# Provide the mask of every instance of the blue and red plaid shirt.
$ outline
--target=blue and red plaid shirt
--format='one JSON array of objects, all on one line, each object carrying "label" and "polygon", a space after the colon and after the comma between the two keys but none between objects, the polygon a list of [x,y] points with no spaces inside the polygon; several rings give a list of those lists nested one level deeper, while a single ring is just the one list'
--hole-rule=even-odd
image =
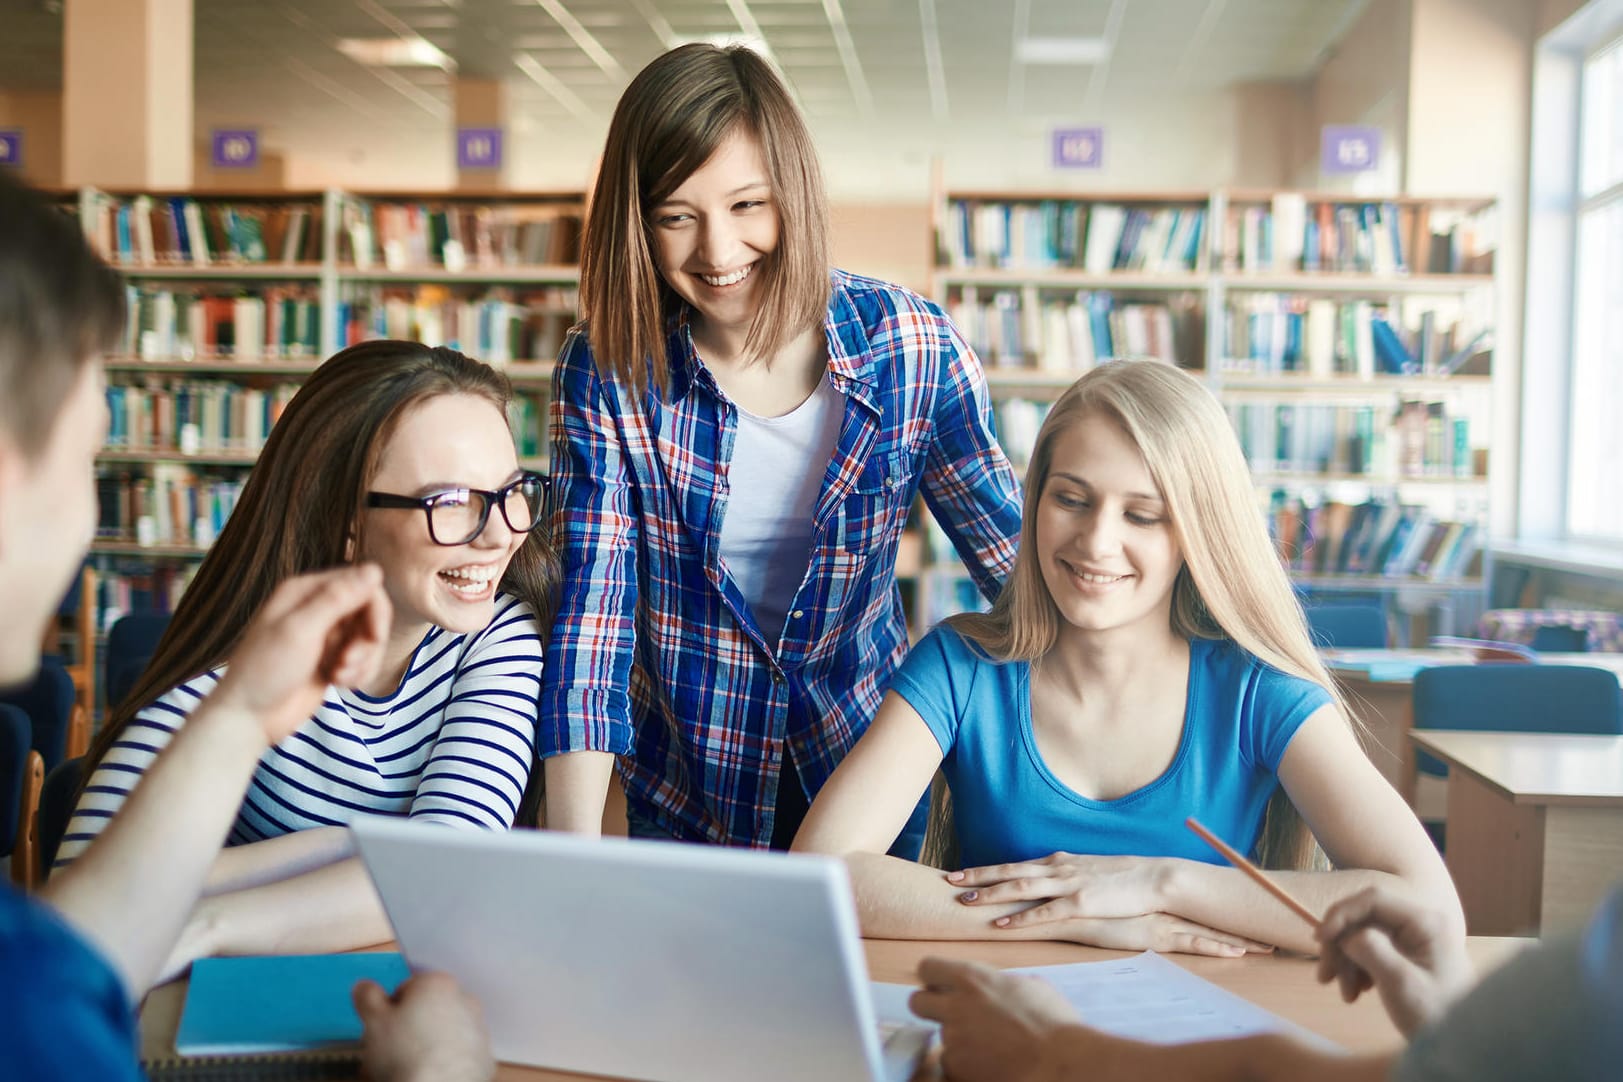
[{"label": "blue and red plaid shirt", "polygon": [[551,416],[554,526],[563,566],[561,594],[544,670],[537,744],[541,757],[585,749],[616,753],[630,810],[678,838],[763,847],[772,840],[779,778],[787,749],[809,794],[816,793],[871,721],[909,642],[894,563],[909,510],[919,490],[986,596],[993,597],[1012,566],[1020,530],[1021,504],[1017,477],[994,436],[986,381],[970,348],[938,306],[898,287],[836,271],[825,329],[829,378],[846,399],[843,425],[814,509],[811,560],[782,632],[760,628],[719,554],[738,413],[695,354],[685,319],[673,324],[669,386],[635,391],[598,371],[583,328],[570,335],[554,377]]}]

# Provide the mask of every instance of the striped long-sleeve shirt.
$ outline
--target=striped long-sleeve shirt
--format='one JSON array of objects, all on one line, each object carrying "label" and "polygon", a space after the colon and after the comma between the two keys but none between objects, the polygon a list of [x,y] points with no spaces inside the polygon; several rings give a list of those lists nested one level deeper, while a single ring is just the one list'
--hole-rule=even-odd
[{"label": "striped long-sleeve shirt", "polygon": [[[512,825],[532,762],[543,653],[535,616],[527,603],[499,594],[492,624],[470,635],[433,628],[415,650],[398,690],[382,698],[330,687],[322,706],[306,725],[261,757],[226,844],[244,844],[319,826],[342,825],[365,813],[404,816],[468,828],[505,829]],[[137,714],[98,766],[72,818],[57,857],[57,868],[73,861],[114,815],[157,755],[220,678],[222,668],[183,683]]]},{"label": "striped long-sleeve shirt", "polygon": [[773,836],[778,785],[785,753],[791,754],[807,792],[815,794],[868,725],[909,642],[895,570],[899,539],[919,491],[985,594],[992,597],[1013,564],[1021,517],[1019,482],[993,434],[988,388],[975,356],[939,307],[904,289],[837,271],[824,328],[829,357],[827,378],[845,398],[843,424],[813,509],[811,560],[782,630],[760,628],[721,557],[720,529],[725,513],[738,412],[696,357],[685,321],[673,324],[669,386],[634,390],[600,374],[584,332],[574,332],[555,371],[551,424],[555,527],[565,571],[549,648],[537,745],[542,757],[582,749],[617,753],[630,808],[680,838],[765,847]]}]

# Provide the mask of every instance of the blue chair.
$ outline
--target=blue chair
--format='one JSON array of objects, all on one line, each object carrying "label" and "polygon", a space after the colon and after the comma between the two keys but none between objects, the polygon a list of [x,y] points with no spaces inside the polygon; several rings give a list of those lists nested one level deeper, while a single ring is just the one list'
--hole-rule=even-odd
[{"label": "blue chair", "polygon": [[[1608,670],[1590,666],[1501,663],[1450,665],[1421,669],[1413,681],[1413,719],[1415,728],[1515,732],[1542,732],[1588,734],[1623,734],[1623,694],[1617,675]],[[1446,765],[1421,751],[1416,759],[1419,771],[1436,776],[1446,776]]]},{"label": "blue chair", "polygon": [[39,795],[36,825],[39,871],[39,881],[47,879],[71,819],[85,763],[84,758],[73,758],[65,761],[46,775]]},{"label": "blue chair", "polygon": [[1304,609],[1315,645],[1321,648],[1331,647],[1347,649],[1384,648],[1389,645],[1387,619],[1384,609],[1378,606],[1355,604],[1308,604]]},{"label": "blue chair", "polygon": [[[1484,664],[1439,666],[1420,670],[1413,681],[1413,720],[1415,729],[1436,729],[1593,734],[1623,734],[1623,695],[1617,675],[1608,670],[1590,666],[1501,663]],[[1419,751],[1416,766],[1421,773],[1446,777],[1446,765],[1434,757]],[[1447,834],[1440,823],[1423,823],[1441,851]]]},{"label": "blue chair", "polygon": [[38,862],[34,822],[44,774],[41,758],[32,747],[32,726],[27,715],[14,705],[0,703],[0,856],[10,856],[12,882],[30,891],[37,883]]},{"label": "blue chair", "polygon": [[[59,657],[42,657],[39,673],[30,685],[0,694],[0,703],[11,705],[21,710],[32,725],[31,747],[41,755],[45,771],[49,771],[69,756],[70,734],[75,725],[76,695],[73,681]],[[82,754],[83,748],[73,749]]]},{"label": "blue chair", "polygon": [[109,711],[117,707],[132,689],[155,652],[158,644],[171,619],[168,613],[143,612],[127,614],[114,623],[108,634],[104,667],[105,701]]}]

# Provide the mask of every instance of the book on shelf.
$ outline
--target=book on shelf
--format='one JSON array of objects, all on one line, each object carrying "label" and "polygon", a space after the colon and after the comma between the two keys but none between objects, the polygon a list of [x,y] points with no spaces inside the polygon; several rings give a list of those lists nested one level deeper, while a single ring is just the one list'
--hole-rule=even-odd
[{"label": "book on shelf", "polygon": [[948,202],[938,244],[941,261],[954,268],[1071,269],[1095,273],[1127,271],[1155,274],[1204,270],[1205,209],[1204,203],[1151,207],[1057,199],[994,201],[953,199]]},{"label": "book on shelf", "polygon": [[255,452],[262,448],[271,430],[298,389],[298,384],[284,381],[262,388],[220,379],[145,377],[141,384],[110,383],[105,391],[110,421],[105,446],[110,450],[143,451],[171,451],[182,454],[234,451]]},{"label": "book on shelf", "polygon": [[1481,527],[1475,522],[1440,518],[1428,507],[1384,499],[1372,499],[1355,504],[1335,500],[1309,501],[1277,489],[1270,497],[1267,514],[1269,529],[1281,558],[1290,571],[1309,575],[1352,576],[1400,580],[1453,581],[1470,576],[1481,550]]},{"label": "book on shelf", "polygon": [[1204,313],[1195,298],[1181,296],[1150,302],[1128,299],[1103,291],[1049,293],[1032,289],[1000,289],[989,292],[978,288],[959,290],[947,301],[946,311],[979,356],[991,367],[1031,367],[1054,374],[1082,373],[1099,361],[1121,357],[1152,358],[1184,367],[1200,367],[1204,340]]},{"label": "book on shelf", "polygon": [[1259,373],[1303,373],[1318,379],[1345,376],[1368,379],[1378,374],[1448,376],[1491,348],[1491,331],[1475,321],[1481,314],[1444,298],[1412,298],[1399,307],[1365,300],[1336,301],[1328,298],[1266,292],[1241,292],[1231,296],[1223,312],[1222,337],[1224,371]]},{"label": "book on shelf", "polygon": [[1224,406],[1249,464],[1254,471],[1369,477],[1380,483],[1408,478],[1449,478],[1465,480],[1475,479],[1475,451],[1471,443],[1471,422],[1468,414],[1448,415],[1445,403],[1400,400],[1394,411],[1372,405],[1344,405],[1291,401],[1261,401],[1249,399],[1229,399]]},{"label": "book on shelf", "polygon": [[198,566],[196,561],[133,562],[122,559],[116,567],[105,557],[92,555],[97,567],[94,626],[99,634],[106,634],[121,615],[138,612],[173,612],[181,596],[194,577]]},{"label": "book on shelf", "polygon": [[280,200],[201,199],[189,196],[136,195],[127,197],[92,191],[87,194],[80,221],[93,246],[110,263],[146,267],[169,265],[227,269],[234,264],[261,264],[274,260],[284,263],[318,263],[321,259],[321,200],[317,197]]},{"label": "book on shelf", "polygon": [[145,472],[105,471],[98,474],[97,487],[100,512],[97,529],[98,540],[132,543],[143,547],[164,546],[210,546],[234,509],[243,489],[243,480],[194,473],[189,467],[175,463],[158,463]]},{"label": "book on shelf", "polygon": [[199,357],[250,361],[317,357],[320,351],[321,308],[316,290],[305,287],[274,287],[224,293],[191,288],[170,289],[132,284],[125,285],[129,316],[122,345],[123,353],[149,360],[191,360]]},{"label": "book on shelf", "polygon": [[471,268],[484,270],[578,263],[582,220],[579,206],[569,203],[395,201],[350,197],[343,202],[339,262],[364,271],[380,265],[387,270],[440,269],[455,272]]},{"label": "book on shelf", "polygon": [[550,360],[556,357],[575,318],[577,291],[572,287],[549,287],[530,289],[494,288],[472,296],[460,295],[443,285],[428,284],[411,287],[374,286],[370,287],[347,286],[337,310],[341,347],[376,338],[403,339],[448,346],[497,367],[520,360]]},{"label": "book on shelf", "polygon": [[1495,211],[1490,207],[1454,207],[1423,202],[1344,199],[1310,199],[1301,193],[1281,192],[1263,201],[1237,200],[1225,228],[1225,247],[1231,268],[1243,272],[1274,271],[1353,272],[1377,275],[1491,273],[1497,240]]},{"label": "book on shelf", "polygon": [[993,401],[994,435],[1015,468],[1023,473],[1030,461],[1038,432],[1052,406],[1051,402],[1019,398],[1000,398]]},{"label": "book on shelf", "polygon": [[548,419],[547,396],[540,393],[524,391],[514,394],[507,407],[507,414],[517,453],[520,459],[534,459],[546,457],[548,450]]}]

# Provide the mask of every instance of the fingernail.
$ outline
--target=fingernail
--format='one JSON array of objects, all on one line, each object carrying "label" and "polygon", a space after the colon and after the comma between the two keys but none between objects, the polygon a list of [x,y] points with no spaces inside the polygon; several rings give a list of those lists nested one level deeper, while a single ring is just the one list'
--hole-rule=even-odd
[{"label": "fingernail", "polygon": [[946,877],[949,881],[958,882],[964,878],[964,871],[953,871],[947,873]]},{"label": "fingernail", "polygon": [[1009,925],[1010,921],[1010,917],[1000,917],[993,922],[996,927],[1005,927]]},{"label": "fingernail", "polygon": [[978,898],[978,892],[974,890],[970,890],[962,893],[960,897],[961,902],[972,903]]}]

